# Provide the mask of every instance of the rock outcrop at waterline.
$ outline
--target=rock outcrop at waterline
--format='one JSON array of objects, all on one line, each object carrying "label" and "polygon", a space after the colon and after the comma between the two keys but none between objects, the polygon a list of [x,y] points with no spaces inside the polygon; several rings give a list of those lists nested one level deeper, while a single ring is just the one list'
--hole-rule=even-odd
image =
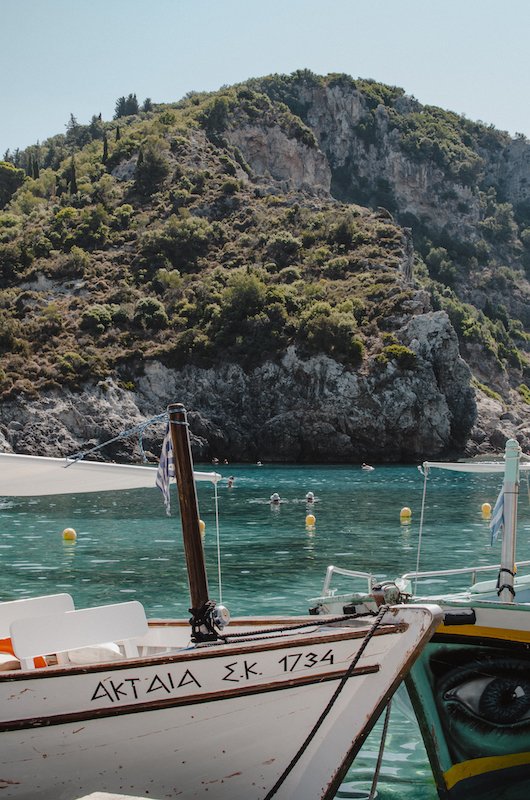
[{"label": "rock outcrop at waterline", "polygon": [[[454,454],[473,428],[481,442],[470,441],[469,453],[501,445],[502,434],[514,435],[517,420],[505,420],[501,431],[494,412],[478,422],[469,368],[459,356],[456,336],[444,312],[430,312],[410,318],[401,331],[401,339],[417,357],[414,369],[404,369],[390,361],[384,364],[372,359],[360,370],[350,369],[324,355],[302,359],[293,346],[277,361],[268,361],[246,372],[240,364],[226,363],[207,369],[189,365],[179,370],[170,369],[155,361],[147,363],[134,392],[120,388],[113,380],[86,386],[79,395],[68,390],[50,393],[36,400],[4,404],[0,409],[0,445],[1,449],[44,455],[62,456],[84,451],[162,412],[170,402],[182,401],[189,410],[195,459],[205,461],[215,456],[233,461],[251,461],[353,463],[368,459],[381,463],[408,462]],[[105,458],[130,459],[139,458],[138,437],[119,438],[100,452]],[[147,453],[158,454],[163,431],[162,423],[144,430],[142,444]]]}]

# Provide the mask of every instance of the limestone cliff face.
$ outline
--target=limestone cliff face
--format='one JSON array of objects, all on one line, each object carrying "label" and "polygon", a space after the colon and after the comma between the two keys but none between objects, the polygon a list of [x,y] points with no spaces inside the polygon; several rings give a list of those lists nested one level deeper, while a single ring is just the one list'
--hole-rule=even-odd
[{"label": "limestone cliff face", "polygon": [[331,182],[331,171],[326,158],[320,150],[312,148],[293,137],[289,137],[279,126],[260,126],[255,124],[242,127],[232,127],[227,133],[228,140],[240,149],[255,175],[277,182],[283,190],[300,190],[313,193],[329,193]]},{"label": "limestone cliff face", "polygon": [[[391,205],[399,209],[401,217],[411,216],[439,232],[444,230],[461,238],[477,238],[476,226],[480,215],[478,193],[456,180],[452,181],[431,161],[419,162],[406,157],[400,144],[400,135],[390,122],[388,110],[381,106],[377,108],[369,142],[360,130],[370,116],[364,97],[353,85],[299,85],[299,100],[305,109],[304,120],[316,136],[320,149],[309,148],[278,128],[256,124],[231,128],[227,136],[232,144],[237,145],[256,174],[283,182],[283,186],[315,192],[329,191],[336,199],[372,205]],[[399,102],[405,111],[415,104],[413,100],[402,98]],[[385,201],[385,192],[393,197]]]},{"label": "limestone cliff face", "polygon": [[[444,312],[432,312],[411,318],[399,333],[402,342],[417,354],[417,369],[405,371],[392,362],[382,366],[373,358],[362,371],[355,371],[323,355],[303,360],[291,346],[279,362],[268,361],[248,372],[239,365],[226,363],[207,370],[193,366],[171,371],[158,362],[149,362],[133,393],[119,389],[111,382],[86,387],[80,396],[66,391],[54,393],[31,405],[31,412],[20,403],[3,405],[0,410],[0,448],[41,454],[68,455],[116,436],[119,432],[163,411],[170,402],[181,401],[192,411],[191,420],[197,459],[208,459],[214,456],[242,461],[263,460],[277,461],[358,462],[369,459],[379,462],[415,461],[452,452],[474,423],[476,411],[469,370],[459,356],[456,338]],[[134,445],[121,439],[104,452],[106,457],[122,458],[133,455]],[[158,452],[161,426],[145,435],[144,448]]]},{"label": "limestone cliff face", "polygon": [[[479,217],[478,199],[472,189],[456,181],[450,181],[433,162],[419,162],[407,157],[400,146],[400,134],[390,123],[388,110],[380,105],[375,112],[375,125],[370,121],[372,128],[369,140],[360,133],[360,126],[368,117],[368,110],[362,94],[352,86],[305,87],[300,90],[307,109],[307,119],[328,159],[332,172],[332,193],[343,199],[375,205],[391,204],[398,209],[402,218],[408,214],[439,232],[444,230],[462,237],[476,237],[475,227]],[[414,102],[403,97],[401,105],[409,105]]]},{"label": "limestone cliff face", "polygon": [[[432,159],[420,160],[408,156],[402,145],[400,133],[388,108],[381,104],[371,113],[364,95],[353,83],[302,83],[297,86],[297,104],[304,109],[303,119],[316,137],[320,149],[307,148],[280,129],[265,125],[233,126],[228,133],[229,141],[238,146],[257,175],[271,177],[286,187],[315,192],[328,191],[339,200],[377,206],[391,206],[399,211],[400,218],[413,218],[436,234],[444,233],[464,241],[475,241],[481,236],[477,228],[481,218],[479,195],[475,182],[449,176]],[[490,149],[479,148],[485,185],[496,185],[501,200],[517,204],[530,197],[530,144],[523,138],[512,140],[507,135],[493,142]],[[403,96],[394,101],[394,110],[404,116],[421,111],[421,105],[411,97]]]}]

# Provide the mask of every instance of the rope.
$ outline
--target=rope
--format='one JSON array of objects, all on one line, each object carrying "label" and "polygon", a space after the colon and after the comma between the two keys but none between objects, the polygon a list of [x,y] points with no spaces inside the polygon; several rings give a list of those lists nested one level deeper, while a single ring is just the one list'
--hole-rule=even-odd
[{"label": "rope", "polygon": [[[420,519],[419,532],[416,567],[416,573],[420,572],[419,571],[420,560],[422,537],[426,497],[428,474],[428,467],[424,464],[424,471],[420,470],[424,476],[424,483],[422,499]],[[417,574],[416,574],[414,588],[414,594],[417,594]]]},{"label": "rope", "polygon": [[516,594],[516,593],[512,585],[507,584],[503,584],[498,587],[497,592],[497,596],[498,594],[499,598],[504,589],[507,589],[511,594],[514,599]]},{"label": "rope", "polygon": [[355,657],[344,674],[331,698],[319,718],[295,755],[278,780],[264,798],[264,800],[268,800],[275,796],[304,753],[333,707],[344,687],[355,669],[369,642],[375,633],[389,607],[385,605],[380,608],[371,627],[367,633]]},{"label": "rope", "polygon": [[[296,625],[292,625],[256,631],[251,635],[247,632],[229,634],[221,637],[227,643],[232,643],[233,640],[241,639],[245,641],[251,641],[264,640],[268,638],[275,638],[271,634],[283,633],[312,627],[327,626],[331,625],[335,623],[345,622],[353,619],[370,615],[375,616],[374,612],[350,615],[343,615],[339,617],[330,617],[323,615],[322,620],[300,623]],[[260,636],[261,633],[268,634],[268,636]]]},{"label": "rope", "polygon": [[500,584],[501,577],[501,573],[505,572],[515,578],[515,572],[510,570],[511,569],[500,567],[497,579],[497,594],[499,597],[504,589],[506,589],[511,593],[512,597],[515,597],[515,591],[512,585],[506,584]]},{"label": "rope", "polygon": [[374,800],[376,794],[376,790],[383,758],[390,717],[391,707],[391,699],[387,706],[386,710],[378,756],[377,762],[371,787],[367,800]]},{"label": "rope", "polygon": [[116,436],[86,451],[79,452],[68,457],[68,462],[67,467],[83,459],[88,455],[93,453],[112,443],[131,436],[135,434],[139,435],[139,446],[143,461],[148,462],[143,447],[142,438],[144,430],[150,425],[167,419],[169,413],[165,412],[152,418],[129,429],[123,431]]},{"label": "rope", "polygon": [[213,622],[212,616],[215,606],[215,602],[208,600],[199,608],[192,608],[188,611],[193,615],[189,622],[192,628],[192,641],[197,642],[201,642],[207,640],[217,640],[218,634]]},{"label": "rope", "polygon": [[222,586],[221,563],[220,536],[218,493],[217,483],[214,483],[215,514],[216,531],[217,553],[218,582],[219,592],[219,601],[222,605]]}]

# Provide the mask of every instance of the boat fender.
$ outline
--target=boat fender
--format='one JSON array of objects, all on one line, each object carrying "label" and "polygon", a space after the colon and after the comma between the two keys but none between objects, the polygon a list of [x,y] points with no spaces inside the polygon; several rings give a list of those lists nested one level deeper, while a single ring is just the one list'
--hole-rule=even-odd
[{"label": "boat fender", "polygon": [[474,609],[470,608],[453,610],[446,610],[444,616],[444,626],[472,625],[476,623],[476,614]]}]

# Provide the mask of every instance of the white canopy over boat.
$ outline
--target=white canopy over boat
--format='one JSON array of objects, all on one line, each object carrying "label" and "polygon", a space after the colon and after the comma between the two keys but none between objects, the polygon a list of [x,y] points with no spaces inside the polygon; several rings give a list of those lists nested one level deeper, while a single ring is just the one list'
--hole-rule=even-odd
[{"label": "white canopy over boat", "polygon": [[[0,496],[32,496],[83,493],[154,487],[157,470],[156,466],[142,465],[128,465],[14,454],[0,453]],[[216,484],[222,477],[219,473],[193,472],[195,481],[208,481]]]},{"label": "white canopy over boat", "polygon": [[[504,473],[505,469],[505,461],[485,462],[435,462],[425,461],[422,466],[428,469],[434,468],[460,472],[473,473]],[[522,471],[530,471],[530,461],[520,463],[519,468]]]}]

